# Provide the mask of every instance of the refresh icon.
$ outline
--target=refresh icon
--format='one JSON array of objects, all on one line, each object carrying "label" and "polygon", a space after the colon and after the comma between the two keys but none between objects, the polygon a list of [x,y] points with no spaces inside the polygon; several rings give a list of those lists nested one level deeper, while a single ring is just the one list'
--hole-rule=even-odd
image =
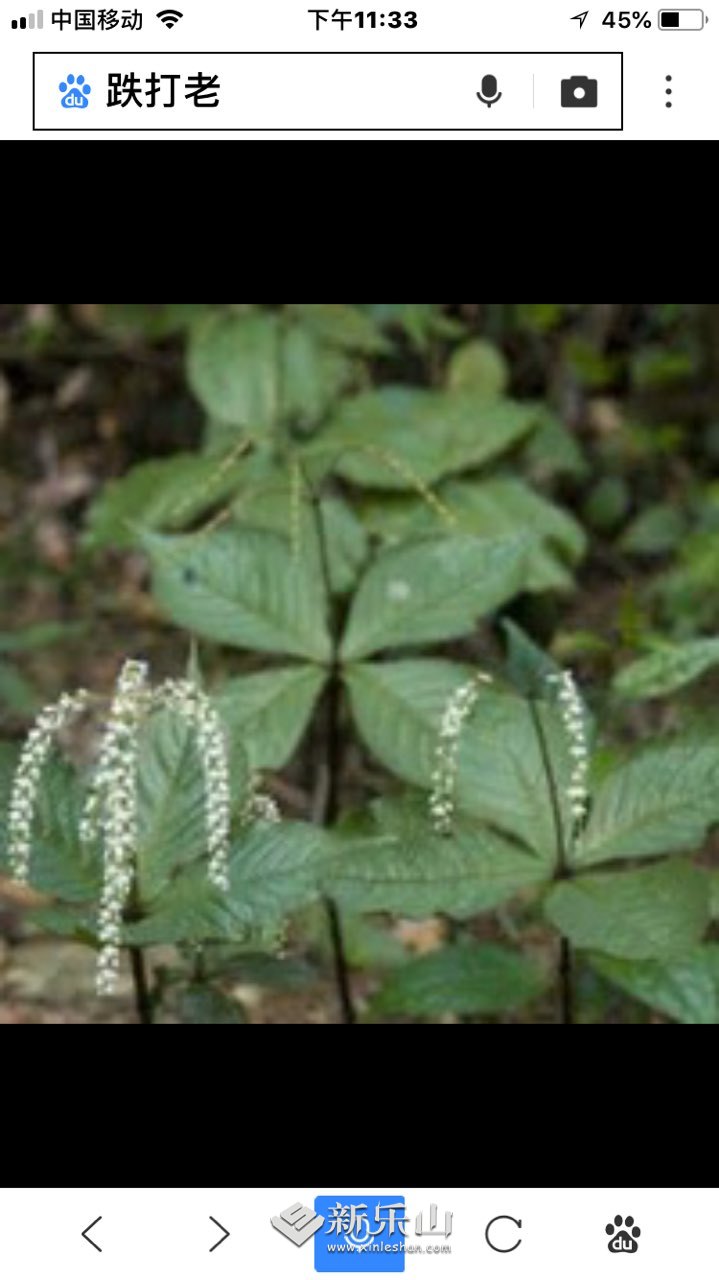
[{"label": "refresh icon", "polygon": [[505,1248],[493,1243],[490,1237],[490,1230],[497,1221],[509,1221],[515,1224],[518,1228],[522,1228],[522,1221],[514,1218],[508,1215],[498,1215],[487,1224],[485,1231],[485,1239],[489,1247],[495,1251],[505,1253],[510,1252],[517,1248],[521,1243],[521,1237],[510,1246]]}]

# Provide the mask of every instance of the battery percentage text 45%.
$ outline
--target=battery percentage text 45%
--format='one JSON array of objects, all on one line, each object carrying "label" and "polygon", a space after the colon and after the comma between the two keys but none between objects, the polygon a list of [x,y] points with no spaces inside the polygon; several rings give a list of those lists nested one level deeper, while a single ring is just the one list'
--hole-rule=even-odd
[{"label": "battery percentage text 45%", "polygon": [[610,11],[605,14],[601,24],[612,28],[616,26],[625,29],[632,27],[639,28],[650,28],[652,24],[647,12]]}]

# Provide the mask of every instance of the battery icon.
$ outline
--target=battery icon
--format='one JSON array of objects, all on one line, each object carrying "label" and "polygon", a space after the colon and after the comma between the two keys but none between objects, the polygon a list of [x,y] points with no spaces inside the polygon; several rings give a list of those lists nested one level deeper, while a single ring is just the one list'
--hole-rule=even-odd
[{"label": "battery icon", "polygon": [[677,10],[658,10],[658,26],[660,30],[701,30],[705,24],[706,19],[704,13],[701,9],[681,9]]}]

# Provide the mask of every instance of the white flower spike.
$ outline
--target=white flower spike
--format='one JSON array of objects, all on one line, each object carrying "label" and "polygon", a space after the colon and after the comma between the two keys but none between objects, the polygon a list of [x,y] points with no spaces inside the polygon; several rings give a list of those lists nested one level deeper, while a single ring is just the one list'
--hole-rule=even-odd
[{"label": "white flower spike", "polygon": [[[219,716],[202,689],[191,680],[168,680],[153,691],[149,684],[147,663],[129,659],[121,668],[100,744],[97,762],[82,814],[79,835],[84,844],[101,840],[104,872],[98,921],[99,951],[96,988],[101,995],[114,991],[119,967],[123,917],[133,888],[137,842],[137,768],[141,726],[151,711],[164,707],[177,711],[194,729],[203,772],[209,880],[221,891],[229,890],[230,802],[230,778],[227,739]],[[11,793],[8,828],[10,865],[15,879],[28,881],[32,828],[42,770],[57,734],[87,706],[92,696],[82,689],[73,695],[63,694],[58,703],[43,710],[29,734],[20,758]],[[273,800],[260,794],[253,782],[244,817],[279,822],[279,814]]]},{"label": "white flower spike", "polygon": [[491,683],[491,677],[480,672],[457,688],[448,700],[442,713],[432,779],[432,789],[429,801],[429,811],[433,826],[438,833],[445,835],[450,833],[455,804],[455,794],[459,746],[461,731],[476,702],[483,683]]},{"label": "white flower spike", "polygon": [[589,797],[588,786],[589,756],[585,716],[582,703],[572,671],[566,670],[559,673],[554,673],[547,676],[547,681],[557,686],[560,714],[568,737],[569,751],[573,761],[571,776],[567,792],[572,817],[576,826],[586,818]]}]

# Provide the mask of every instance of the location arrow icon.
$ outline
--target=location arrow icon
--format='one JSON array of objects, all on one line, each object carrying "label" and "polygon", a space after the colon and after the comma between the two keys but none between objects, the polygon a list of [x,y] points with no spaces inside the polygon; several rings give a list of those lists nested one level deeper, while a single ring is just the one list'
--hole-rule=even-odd
[{"label": "location arrow icon", "polygon": [[582,28],[585,21],[588,15],[588,10],[573,16],[571,20],[575,20],[579,21],[580,29]]},{"label": "location arrow icon", "polygon": [[81,1233],[82,1237],[86,1239],[97,1251],[102,1252],[102,1248],[89,1238],[88,1233],[101,1219],[101,1214],[87,1227]]},{"label": "location arrow icon", "polygon": [[210,1215],[210,1220],[224,1232],[223,1236],[210,1248],[210,1252],[214,1251],[230,1234],[226,1228]]}]

